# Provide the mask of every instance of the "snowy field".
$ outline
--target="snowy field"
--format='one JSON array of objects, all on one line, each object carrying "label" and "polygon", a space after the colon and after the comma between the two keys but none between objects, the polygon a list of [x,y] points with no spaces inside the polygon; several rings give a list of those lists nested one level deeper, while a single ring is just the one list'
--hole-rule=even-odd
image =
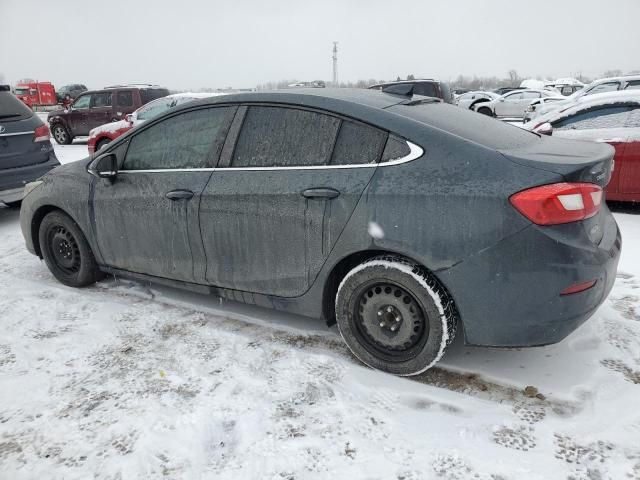
[{"label": "snowy field", "polygon": [[[623,233],[623,252],[618,277],[610,297],[591,320],[559,345],[527,350],[495,350],[465,347],[460,336],[438,367],[414,379],[398,378],[363,367],[348,354],[336,331],[314,321],[161,287],[110,278],[84,290],[69,289],[55,281],[43,263],[24,249],[17,210],[0,209],[0,410],[0,480],[8,479],[325,479],[580,479],[640,479],[640,210],[615,214]],[[55,149],[64,163],[86,157],[86,145],[80,139],[76,144]]]}]

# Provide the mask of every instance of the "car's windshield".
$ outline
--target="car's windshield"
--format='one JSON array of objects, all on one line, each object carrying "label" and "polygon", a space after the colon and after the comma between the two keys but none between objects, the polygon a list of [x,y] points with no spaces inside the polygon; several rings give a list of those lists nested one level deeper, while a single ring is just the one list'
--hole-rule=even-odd
[{"label": "car's windshield", "polygon": [[168,98],[160,98],[142,107],[136,112],[136,116],[137,120],[148,120],[164,112],[169,109],[173,106],[174,99]]}]

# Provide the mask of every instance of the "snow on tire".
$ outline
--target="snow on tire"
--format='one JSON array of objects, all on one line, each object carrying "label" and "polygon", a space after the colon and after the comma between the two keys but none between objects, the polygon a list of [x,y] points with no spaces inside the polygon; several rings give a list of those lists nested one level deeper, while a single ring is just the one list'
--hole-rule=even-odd
[{"label": "snow on tire", "polygon": [[434,276],[421,267],[400,257],[388,255],[374,258],[355,267],[346,275],[340,284],[336,296],[336,319],[339,330],[344,340],[354,355],[368,366],[401,376],[417,375],[430,368],[440,359],[455,336],[458,318],[458,314],[453,300],[446,290]]}]

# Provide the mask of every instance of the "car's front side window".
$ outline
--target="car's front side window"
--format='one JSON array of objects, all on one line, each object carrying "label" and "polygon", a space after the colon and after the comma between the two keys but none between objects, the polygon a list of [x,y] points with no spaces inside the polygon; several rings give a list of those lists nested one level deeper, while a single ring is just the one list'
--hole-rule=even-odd
[{"label": "car's front side window", "polygon": [[319,166],[328,164],[341,120],[332,116],[300,109],[268,106],[250,106],[244,120],[243,126],[238,138],[231,163],[231,167],[276,167]]},{"label": "car's front side window", "polygon": [[505,97],[506,100],[509,101],[521,100],[523,94],[519,92],[517,93],[515,93],[507,95]]},{"label": "car's front side window", "polygon": [[562,119],[553,123],[553,127],[558,130],[569,129],[583,130],[588,129],[599,129],[624,127],[631,107],[627,105],[620,105],[616,106],[608,106],[579,111]]},{"label": "car's front side window", "polygon": [[618,90],[620,86],[620,82],[606,82],[608,83],[603,83],[595,86],[588,91],[585,95],[590,95],[600,93]]},{"label": "car's front side window", "polygon": [[77,98],[75,102],[73,104],[73,108],[76,109],[84,109],[89,107],[91,99],[91,95],[85,95]]},{"label": "car's front side window", "polygon": [[216,162],[221,150],[230,124],[236,109],[235,107],[217,107],[186,112],[165,119],[141,131],[131,138],[129,147],[121,170],[138,170],[212,168]]}]

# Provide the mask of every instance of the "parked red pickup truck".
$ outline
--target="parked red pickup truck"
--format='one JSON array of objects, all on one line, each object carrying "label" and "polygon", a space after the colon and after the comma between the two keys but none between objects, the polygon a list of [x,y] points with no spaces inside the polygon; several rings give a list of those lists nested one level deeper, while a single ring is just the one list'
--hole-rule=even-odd
[{"label": "parked red pickup truck", "polygon": [[49,106],[57,104],[57,98],[55,88],[51,82],[24,82],[16,84],[15,89],[15,96],[32,109],[36,106]]}]

